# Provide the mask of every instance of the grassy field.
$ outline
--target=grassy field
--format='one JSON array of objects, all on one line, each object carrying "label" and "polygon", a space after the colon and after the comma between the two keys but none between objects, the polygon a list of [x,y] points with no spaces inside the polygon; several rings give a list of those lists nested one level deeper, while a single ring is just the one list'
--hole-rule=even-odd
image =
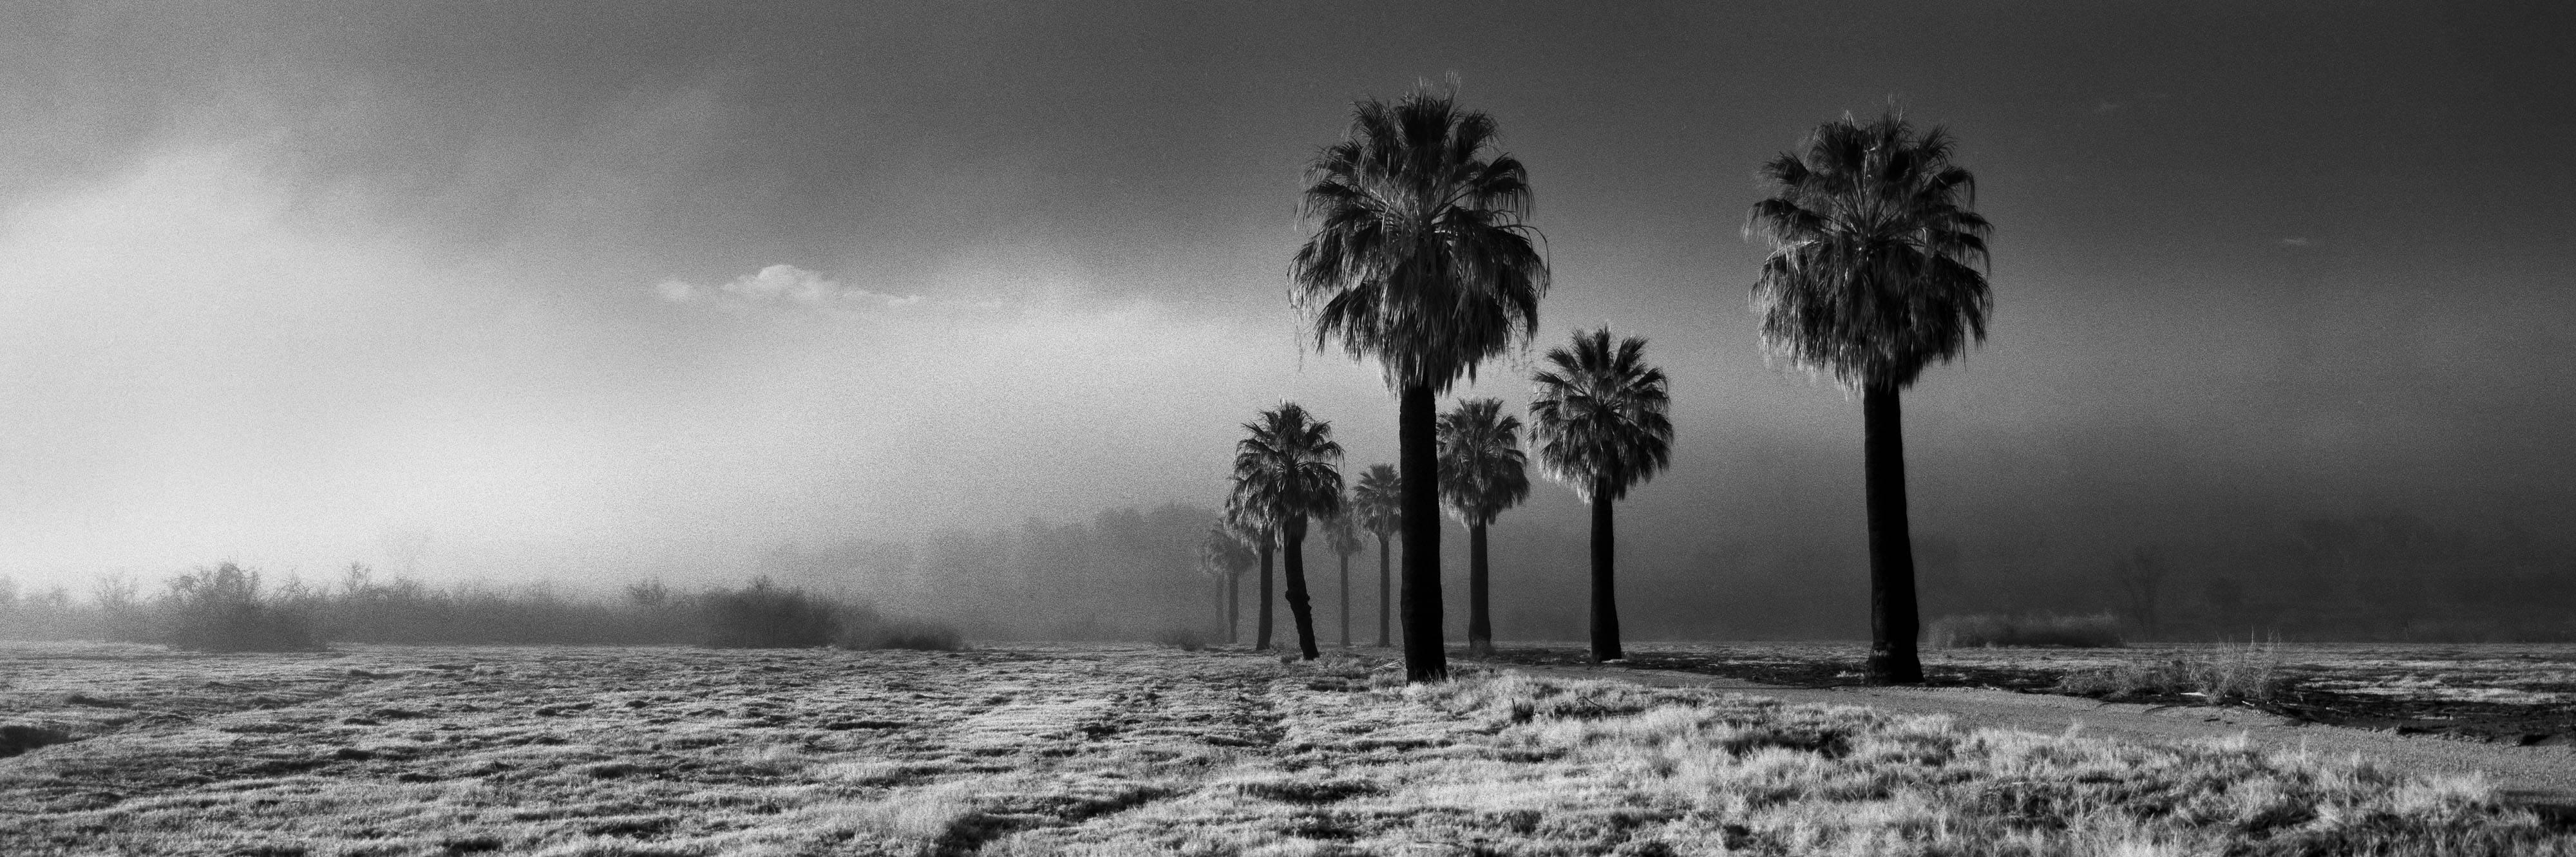
[{"label": "grassy field", "polygon": [[[2177,704],[2203,704],[2212,700],[2187,696],[2191,684],[2123,691],[2105,676],[2185,672],[2166,667],[2200,664],[2234,667],[2272,689],[2250,704],[2302,719],[2339,725],[2524,745],[2576,745],[2576,645],[2387,643],[2156,644],[2114,648],[1926,648],[1922,656],[1928,682],[1934,685],[1977,686]],[[1866,645],[1847,642],[1743,642],[1629,645],[1631,667],[1690,671],[1782,685],[1811,687],[1858,684]],[[1574,644],[1508,646],[1500,655],[1507,661],[1538,664],[1582,663],[1585,650]]]},{"label": "grassy field", "polygon": [[1610,683],[1554,683],[1478,671],[1446,685],[1403,687],[1391,665],[1368,655],[1293,665],[1245,653],[1035,645],[957,653],[686,649],[358,647],[301,655],[184,655],[144,646],[19,644],[0,647],[0,718],[26,735],[71,739],[0,759],[0,854],[710,854],[2206,854],[2576,854],[2576,839],[2496,801],[2479,782],[2414,780],[2355,760],[2269,754],[2227,742],[2145,747],[2069,736],[1961,730],[1946,720]]}]

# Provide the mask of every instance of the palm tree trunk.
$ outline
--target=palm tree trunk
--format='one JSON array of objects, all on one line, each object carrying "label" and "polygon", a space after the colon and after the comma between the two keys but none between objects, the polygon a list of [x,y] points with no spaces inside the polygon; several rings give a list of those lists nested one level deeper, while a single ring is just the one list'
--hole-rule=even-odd
[{"label": "palm tree trunk", "polygon": [[1439,560],[1440,516],[1437,497],[1436,398],[1430,385],[1417,383],[1404,386],[1399,403],[1399,459],[1405,552],[1402,598],[1406,669],[1409,682],[1446,681],[1447,677]]},{"label": "palm tree trunk", "polygon": [[1489,580],[1487,524],[1479,523],[1470,526],[1470,614],[1468,632],[1468,649],[1475,654],[1487,655],[1492,653],[1492,635],[1488,604]]},{"label": "palm tree trunk", "polygon": [[1595,662],[1624,659],[1615,595],[1614,575],[1615,545],[1613,510],[1610,487],[1606,478],[1596,480],[1591,499],[1591,569],[1592,573],[1591,614],[1592,655]]},{"label": "palm tree trunk", "polygon": [[1339,553],[1340,575],[1338,592],[1340,597],[1340,619],[1339,623],[1341,648],[1351,647],[1350,630],[1349,553]]},{"label": "palm tree trunk", "polygon": [[1320,656],[1315,640],[1308,589],[1304,572],[1303,548],[1306,532],[1306,521],[1303,516],[1290,517],[1281,531],[1286,585],[1286,596],[1296,630],[1301,657],[1306,660],[1314,660]]},{"label": "palm tree trunk", "polygon": [[1273,561],[1275,541],[1265,530],[1259,552],[1260,563],[1259,598],[1256,627],[1256,651],[1266,651],[1272,647],[1273,612],[1274,593],[1273,588]]},{"label": "palm tree trunk", "polygon": [[1227,644],[1239,643],[1239,589],[1240,571],[1229,569],[1224,584],[1226,634]]},{"label": "palm tree trunk", "polygon": [[1906,498],[1899,393],[1893,384],[1871,383],[1863,391],[1866,496],[1871,568],[1871,621],[1873,638],[1866,671],[1871,684],[1914,684],[1923,681],[1916,645],[1918,615]]},{"label": "palm tree trunk", "polygon": [[1378,592],[1378,647],[1388,647],[1392,646],[1391,623],[1392,604],[1391,597],[1390,540],[1385,532],[1377,534],[1380,547],[1380,576]]}]

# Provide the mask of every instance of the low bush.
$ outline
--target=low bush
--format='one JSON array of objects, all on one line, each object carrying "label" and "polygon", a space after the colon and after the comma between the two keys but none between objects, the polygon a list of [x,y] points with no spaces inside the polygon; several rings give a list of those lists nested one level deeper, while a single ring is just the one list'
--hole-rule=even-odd
[{"label": "low bush", "polygon": [[2013,616],[1993,614],[1943,616],[1932,623],[1927,637],[1931,646],[1941,648],[1978,647],[2041,647],[2114,648],[2124,646],[2117,618],[2109,614],[2077,616],[2053,615]]},{"label": "low bush", "polygon": [[941,622],[912,619],[891,619],[879,616],[871,610],[866,612],[867,621],[851,623],[837,643],[841,648],[860,650],[902,649],[924,651],[957,651],[965,648],[963,636],[955,627]]},{"label": "low bush", "polygon": [[844,608],[831,600],[793,587],[780,587],[764,576],[743,589],[712,591],[701,598],[703,636],[700,644],[714,648],[767,648],[824,646],[842,639]]},{"label": "low bush", "polygon": [[1203,650],[1209,642],[1205,634],[1193,629],[1183,628],[1179,629],[1166,629],[1152,636],[1152,642],[1160,645],[1178,648],[1184,651],[1194,652]]},{"label": "low bush", "polygon": [[263,593],[260,574],[227,561],[211,569],[202,569],[174,578],[150,625],[160,641],[174,648],[216,652],[270,651],[310,651],[322,648],[308,612],[295,593]]},{"label": "low bush", "polygon": [[2150,697],[2195,696],[2211,703],[2268,702],[2278,697],[2286,684],[2277,642],[2259,645],[2249,642],[2242,645],[2222,644],[2203,650],[2176,652],[2167,657],[2067,673],[2053,690],[2062,693],[2107,699]]}]

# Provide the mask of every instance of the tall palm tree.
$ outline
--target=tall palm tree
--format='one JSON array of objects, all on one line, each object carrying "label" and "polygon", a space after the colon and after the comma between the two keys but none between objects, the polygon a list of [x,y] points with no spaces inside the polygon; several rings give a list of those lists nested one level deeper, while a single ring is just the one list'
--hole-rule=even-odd
[{"label": "tall palm tree", "polygon": [[1239,583],[1242,573],[1253,568],[1256,562],[1256,550],[1225,523],[1210,527],[1199,548],[1199,563],[1209,574],[1222,576],[1218,587],[1222,603],[1218,619],[1224,624],[1226,642],[1237,642],[1239,634]]},{"label": "tall palm tree", "polygon": [[1270,516],[1270,508],[1246,501],[1239,477],[1235,494],[1227,499],[1224,514],[1226,526],[1240,539],[1255,546],[1259,576],[1255,651],[1271,649],[1273,632],[1274,574],[1274,551],[1277,543],[1275,523]]},{"label": "tall palm tree", "polygon": [[1378,647],[1391,646],[1390,617],[1392,600],[1390,564],[1390,538],[1401,528],[1402,516],[1400,480],[1395,467],[1377,463],[1366,470],[1350,495],[1354,513],[1361,527],[1376,536],[1379,548],[1378,625]]},{"label": "tall palm tree", "polygon": [[1342,480],[1336,464],[1343,452],[1332,438],[1330,423],[1312,419],[1302,407],[1292,402],[1261,413],[1255,421],[1243,425],[1248,435],[1238,443],[1234,469],[1235,497],[1240,507],[1259,510],[1271,527],[1282,550],[1287,599],[1295,623],[1302,657],[1311,660],[1320,656],[1315,640],[1303,562],[1303,547],[1309,518],[1337,515],[1341,508]]},{"label": "tall palm tree", "polygon": [[1666,374],[1641,360],[1645,339],[1626,336],[1614,346],[1607,326],[1596,331],[1575,333],[1570,346],[1551,349],[1544,359],[1549,368],[1534,375],[1535,394],[1530,409],[1538,455],[1548,476],[1568,486],[1591,505],[1591,615],[1592,657],[1597,661],[1623,659],[1615,597],[1613,503],[1669,465],[1672,430]]},{"label": "tall palm tree", "polygon": [[1355,359],[1375,358],[1399,399],[1398,430],[1402,492],[1404,637],[1408,680],[1433,681],[1447,678],[1440,589],[1435,398],[1463,376],[1472,379],[1478,364],[1528,341],[1549,273],[1526,222],[1533,199],[1523,164],[1495,149],[1496,123],[1485,113],[1458,108],[1452,95],[1417,90],[1391,104],[1374,98],[1358,102],[1345,138],[1321,150],[1310,164],[1300,212],[1318,226],[1294,258],[1292,297],[1308,314],[1318,350],[1335,340]]},{"label": "tall palm tree", "polygon": [[1750,291],[1770,351],[1860,391],[1863,409],[1865,486],[1871,560],[1872,646],[1866,673],[1873,683],[1920,683],[1917,604],[1904,483],[1899,393],[1932,364],[1962,356],[1971,341],[1982,342],[1993,299],[1984,272],[1990,223],[1973,211],[1974,177],[1953,163],[1954,141],[1940,126],[1919,132],[1892,111],[1869,123],[1846,118],[1817,127],[1796,152],[1782,153],[1759,171],[1773,195],[1753,206],[1745,232],[1766,237],[1771,249]]},{"label": "tall palm tree", "polygon": [[1521,424],[1517,417],[1501,414],[1501,400],[1488,398],[1462,401],[1456,409],[1442,416],[1437,428],[1440,493],[1451,514],[1467,526],[1470,536],[1469,650],[1488,655],[1493,649],[1489,601],[1488,527],[1501,512],[1527,499],[1530,488],[1518,435]]},{"label": "tall palm tree", "polygon": [[1342,513],[1326,519],[1323,526],[1327,546],[1337,554],[1339,561],[1339,586],[1340,614],[1339,618],[1340,646],[1347,649],[1351,645],[1350,622],[1350,558],[1366,546],[1346,501]]}]

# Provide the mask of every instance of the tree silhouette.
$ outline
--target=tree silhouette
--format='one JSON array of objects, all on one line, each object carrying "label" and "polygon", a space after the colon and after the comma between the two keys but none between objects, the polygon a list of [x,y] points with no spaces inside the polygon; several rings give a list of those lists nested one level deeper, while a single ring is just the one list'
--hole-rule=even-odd
[{"label": "tree silhouette", "polygon": [[1451,95],[1418,90],[1391,104],[1372,98],[1357,103],[1345,139],[1324,148],[1310,164],[1300,211],[1317,229],[1294,257],[1292,299],[1308,313],[1318,350],[1335,341],[1353,358],[1375,359],[1399,397],[1398,434],[1402,493],[1404,638],[1409,681],[1446,679],[1440,587],[1436,444],[1436,396],[1462,377],[1473,378],[1477,365],[1528,340],[1549,275],[1526,219],[1533,200],[1523,164],[1494,150],[1496,126],[1490,115],[1459,108]]},{"label": "tree silhouette", "polygon": [[1390,563],[1390,540],[1402,525],[1402,501],[1400,480],[1395,467],[1377,463],[1366,470],[1350,495],[1354,513],[1361,528],[1376,536],[1379,548],[1378,625],[1378,646],[1384,647],[1392,644],[1390,621],[1392,598]]},{"label": "tree silhouette", "polygon": [[1350,647],[1350,558],[1366,546],[1346,502],[1342,513],[1325,519],[1324,530],[1327,546],[1337,554],[1339,560],[1340,644],[1344,649]]},{"label": "tree silhouette", "polygon": [[1199,558],[1202,568],[1222,578],[1219,586],[1222,602],[1218,619],[1225,625],[1227,643],[1237,642],[1239,635],[1239,581],[1242,573],[1254,567],[1258,561],[1255,549],[1228,525],[1211,526],[1200,546]]},{"label": "tree silhouette", "polygon": [[1238,443],[1234,470],[1235,490],[1233,499],[1240,508],[1256,511],[1268,523],[1282,549],[1287,600],[1295,623],[1302,657],[1310,660],[1321,656],[1315,642],[1303,561],[1303,545],[1309,518],[1337,515],[1341,507],[1342,482],[1336,464],[1343,450],[1332,440],[1330,422],[1313,420],[1301,406],[1291,402],[1261,413],[1255,421],[1243,425],[1248,435]]},{"label": "tree silhouette", "polygon": [[1227,527],[1254,545],[1259,570],[1256,615],[1256,651],[1271,649],[1273,635],[1274,567],[1277,528],[1269,508],[1247,504],[1238,475],[1235,494],[1228,498],[1223,512]]},{"label": "tree silhouette", "polygon": [[1517,417],[1501,414],[1501,400],[1490,398],[1464,401],[1440,420],[1437,431],[1442,499],[1452,515],[1466,525],[1470,534],[1470,589],[1469,650],[1488,655],[1493,649],[1489,601],[1488,527],[1501,512],[1527,499],[1530,488],[1518,435],[1521,424]]},{"label": "tree silhouette", "polygon": [[1623,659],[1615,595],[1615,551],[1613,503],[1669,465],[1672,430],[1666,374],[1642,360],[1643,337],[1626,337],[1613,344],[1607,326],[1595,331],[1575,333],[1570,346],[1551,349],[1543,360],[1550,368],[1534,375],[1535,397],[1530,407],[1534,441],[1543,468],[1551,478],[1566,485],[1591,505],[1591,630],[1593,659],[1601,661]]},{"label": "tree silhouette", "polygon": [[1939,126],[1920,133],[1893,111],[1870,123],[1846,118],[1819,126],[1794,153],[1780,154],[1759,171],[1773,195],[1753,206],[1746,230],[1767,237],[1771,249],[1750,292],[1770,351],[1862,393],[1866,497],[1871,559],[1872,648],[1866,672],[1874,684],[1921,682],[1916,643],[1919,623],[1906,504],[1899,392],[1932,363],[1952,360],[1983,339],[1992,301],[1987,279],[1977,266],[1987,261],[1988,222],[1973,211],[1974,177],[1952,163],[1953,139]]}]

